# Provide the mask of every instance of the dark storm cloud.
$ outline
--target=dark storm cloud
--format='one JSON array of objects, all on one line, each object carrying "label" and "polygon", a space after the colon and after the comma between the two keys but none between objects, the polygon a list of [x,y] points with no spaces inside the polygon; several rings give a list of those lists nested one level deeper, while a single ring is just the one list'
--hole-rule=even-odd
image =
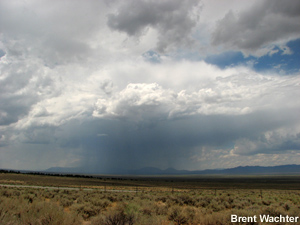
[{"label": "dark storm cloud", "polygon": [[267,2],[270,6],[269,7],[271,11],[277,13],[285,15],[289,17],[299,17],[300,13],[300,6],[299,1],[295,0],[282,1],[278,0],[270,0]]},{"label": "dark storm cloud", "polygon": [[183,1],[177,0],[171,0],[159,1],[147,0],[139,1],[131,0],[121,6],[116,13],[108,15],[108,19],[107,23],[110,28],[124,32],[131,36],[139,36],[143,34],[147,28],[153,28],[158,30],[159,35],[157,43],[157,49],[162,52],[163,51],[170,46],[175,45],[189,46],[193,41],[190,35],[197,22],[197,15],[192,15],[193,11],[193,7],[197,7],[200,1],[198,0],[187,0]]},{"label": "dark storm cloud", "polygon": [[[293,110],[286,111],[283,109],[275,111],[264,111],[241,115],[197,115],[171,119],[134,121],[123,119],[84,118],[71,120],[59,126],[32,126],[28,128],[19,130],[19,140],[23,145],[38,146],[50,145],[53,149],[58,149],[62,152],[72,149],[73,157],[77,159],[76,166],[80,166],[90,172],[112,173],[149,166],[156,166],[162,168],[172,167],[177,168],[186,168],[191,165],[193,169],[201,166],[201,162],[191,164],[191,158],[195,155],[202,157],[201,153],[203,148],[221,149],[227,146],[235,145],[231,153],[235,155],[254,155],[258,153],[272,154],[276,152],[282,154],[286,151],[293,150],[298,150],[299,135],[281,134],[277,129],[284,129],[294,124],[297,120],[297,116]],[[273,141],[269,142],[262,139],[272,135]],[[27,154],[26,151],[20,151],[19,155]],[[39,116],[45,115],[42,111]],[[251,149],[253,145],[257,146]]]},{"label": "dark storm cloud", "polygon": [[0,125],[8,125],[17,121],[28,114],[32,106],[36,103],[40,101],[42,97],[48,96],[48,97],[52,96],[57,92],[56,88],[52,85],[54,81],[47,74],[38,64],[27,59],[23,60],[16,59],[14,60],[10,60],[6,59],[2,59],[0,86],[0,93],[1,97],[0,106]]},{"label": "dark storm cloud", "polygon": [[34,99],[28,100],[31,98],[27,98],[30,96],[17,96],[9,98],[1,97],[1,101],[0,106],[1,107],[0,114],[0,125],[8,125],[17,122],[17,121],[28,113],[32,104],[34,104],[37,100],[38,99]]},{"label": "dark storm cloud", "polygon": [[[223,115],[200,115],[168,120],[162,120],[154,123],[143,121],[137,122],[119,119],[115,120],[96,119],[82,123],[73,121],[61,127],[61,132],[60,139],[66,141],[63,146],[75,148],[81,147],[87,150],[82,153],[85,159],[80,163],[86,168],[92,168],[96,171],[114,172],[123,170],[140,168],[146,166],[155,166],[163,168],[172,167],[187,167],[193,154],[201,152],[204,146],[212,148],[216,148],[233,145],[239,146],[244,143],[248,146],[246,142],[240,140],[257,140],[263,136],[267,132],[291,125],[297,120],[297,116],[292,113],[287,113],[284,110],[275,112],[260,112],[244,115],[237,116]],[[260,149],[249,149],[244,154],[241,149],[231,151],[236,155],[254,155],[258,153],[263,153],[270,154],[274,152],[270,145],[268,148]],[[287,146],[280,146],[281,141],[285,138],[277,136],[277,152],[283,153],[285,151],[292,150]],[[67,134],[71,136],[64,136]]]},{"label": "dark storm cloud", "polygon": [[[218,22],[214,32],[212,34],[212,45],[222,45],[229,49],[240,50],[246,53],[253,53],[260,48],[275,42],[283,42],[283,44],[292,39],[300,38],[300,2],[293,0],[286,1],[272,0],[267,0],[265,1],[260,1],[252,7],[244,11],[237,14],[232,11],[228,12],[223,19]],[[271,51],[273,47],[272,46],[267,51]]]},{"label": "dark storm cloud", "polygon": [[[198,151],[199,156],[202,148],[217,149],[224,149],[233,144],[233,150],[225,154],[232,154],[236,156],[263,154],[284,154],[289,151],[300,150],[284,144],[289,140],[296,144],[299,138],[294,131],[285,130],[295,125],[297,133],[298,116],[296,112],[299,108],[298,103],[289,104],[285,99],[298,94],[298,82],[296,77],[294,81],[284,81],[279,77],[262,77],[252,74],[239,74],[222,78],[218,77],[214,83],[193,93],[182,92],[178,93],[161,87],[157,84],[130,84],[123,90],[108,99],[98,99],[93,115],[102,119],[109,118],[124,125],[116,129],[116,134],[109,132],[106,140],[107,148],[112,150],[108,152],[107,157],[118,161],[117,165],[141,167],[146,164],[161,166],[167,161],[169,166],[188,164],[189,158]],[[262,141],[264,136],[267,140],[268,136],[272,137],[270,141]]]},{"label": "dark storm cloud", "polygon": [[50,144],[55,142],[57,138],[55,134],[57,128],[52,126],[41,126],[37,127],[32,127],[23,130],[20,136],[20,141],[25,144],[43,144],[45,145]]}]

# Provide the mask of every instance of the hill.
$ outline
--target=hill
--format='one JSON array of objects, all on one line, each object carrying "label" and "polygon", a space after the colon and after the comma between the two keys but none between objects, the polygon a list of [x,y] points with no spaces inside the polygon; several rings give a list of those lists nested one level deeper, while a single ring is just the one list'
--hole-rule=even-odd
[{"label": "hill", "polygon": [[188,171],[190,170],[177,170],[173,168],[169,168],[164,170],[154,167],[145,167],[140,169],[134,170],[119,170],[103,171],[94,171],[88,170],[84,168],[74,167],[52,167],[42,172],[59,173],[96,174],[134,175],[300,175],[300,165],[281,165],[279,166],[271,166],[267,167],[259,166],[241,166],[233,168],[222,169],[202,170]]}]

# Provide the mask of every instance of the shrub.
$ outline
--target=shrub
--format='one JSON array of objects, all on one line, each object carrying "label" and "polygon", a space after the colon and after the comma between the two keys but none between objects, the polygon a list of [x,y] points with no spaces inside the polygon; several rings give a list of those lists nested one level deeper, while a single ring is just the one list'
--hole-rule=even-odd
[{"label": "shrub", "polygon": [[76,203],[71,206],[71,210],[76,212],[78,216],[79,215],[82,216],[85,220],[89,219],[91,217],[95,216],[99,214],[101,210],[101,208],[93,205],[90,203],[82,204],[81,202],[80,204]]},{"label": "shrub", "polygon": [[92,225],[133,225],[135,220],[135,217],[133,213],[128,211],[124,205],[123,205],[113,209],[109,210],[109,211],[102,215],[100,215],[92,220]]},{"label": "shrub", "polygon": [[105,199],[98,199],[96,198],[91,200],[91,204],[92,204],[97,207],[100,207],[101,209],[105,209],[112,204],[111,203],[109,200]]},{"label": "shrub", "polygon": [[156,215],[167,215],[168,211],[168,206],[164,203],[158,203],[153,206],[154,207],[154,211]]},{"label": "shrub", "polygon": [[141,213],[144,215],[151,216],[153,212],[151,208],[150,207],[146,207],[142,209],[141,208]]},{"label": "shrub", "polygon": [[282,207],[274,206],[268,206],[268,207],[263,209],[260,214],[263,214],[273,216],[278,216],[282,215],[285,216],[286,214],[286,213]]},{"label": "shrub", "polygon": [[178,225],[183,224],[187,224],[188,220],[188,219],[182,212],[180,208],[181,207],[175,206],[171,208],[170,209],[168,215],[168,219],[175,222]]},{"label": "shrub", "polygon": [[55,203],[36,201],[32,203],[28,203],[27,201],[22,201],[22,199],[6,199],[0,203],[0,224],[17,224],[28,225],[32,224],[43,225],[77,225],[81,224],[81,220],[75,215],[71,214],[68,215],[63,212],[63,209],[56,204]]},{"label": "shrub", "polygon": [[194,206],[195,204],[195,200],[190,196],[186,194],[179,196],[180,202],[181,202],[186,205]]}]

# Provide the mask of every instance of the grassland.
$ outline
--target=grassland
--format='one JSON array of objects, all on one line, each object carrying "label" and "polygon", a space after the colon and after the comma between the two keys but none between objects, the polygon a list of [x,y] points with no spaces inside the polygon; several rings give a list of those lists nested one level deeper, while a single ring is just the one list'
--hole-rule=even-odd
[{"label": "grassland", "polygon": [[[92,178],[52,176],[6,173],[0,173],[0,184],[8,184],[16,186],[0,187],[0,224],[52,224],[56,225],[63,224],[89,224],[93,225],[100,224],[110,225],[117,224],[224,224],[230,224],[230,215],[249,216],[264,214],[275,216],[283,215],[300,216],[300,176],[254,176],[242,177],[206,176],[142,177],[104,177]],[[53,189],[47,189],[24,187],[29,186],[53,187]],[[67,187],[78,188],[77,190],[60,189],[56,187]],[[233,223],[237,224],[260,224],[258,223]],[[124,192],[116,192],[111,190],[121,190]],[[87,191],[86,187],[92,189]]]}]

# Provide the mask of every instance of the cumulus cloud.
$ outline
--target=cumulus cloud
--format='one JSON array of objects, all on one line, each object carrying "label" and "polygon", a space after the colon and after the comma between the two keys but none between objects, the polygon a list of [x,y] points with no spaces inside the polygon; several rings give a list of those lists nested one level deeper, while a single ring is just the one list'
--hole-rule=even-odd
[{"label": "cumulus cloud", "polygon": [[93,115],[97,117],[102,117],[109,116],[107,117],[125,118],[140,121],[145,119],[151,117],[158,119],[168,113],[172,104],[172,98],[175,98],[175,94],[168,90],[164,90],[162,87],[155,83],[149,84],[129,84],[125,89],[121,91],[115,96],[111,99],[98,99],[96,104],[96,108]]},{"label": "cumulus cloud", "polygon": [[283,45],[290,40],[300,37],[300,25],[299,21],[300,13],[300,2],[291,0],[283,2],[281,1],[271,1],[267,0],[265,1],[260,1],[247,9],[239,13],[237,13],[230,11],[218,22],[212,35],[212,44],[224,46],[227,49],[239,50],[243,51],[246,55],[250,54],[260,56],[272,51],[274,44]]},{"label": "cumulus cloud", "polygon": [[287,80],[278,77],[264,76],[251,73],[249,74],[235,74],[224,77],[216,77],[214,82],[202,83],[203,86],[196,91],[184,90],[177,92],[164,88],[156,83],[134,83],[127,85],[128,86],[110,98],[101,98],[97,101],[93,115],[97,117],[123,118],[135,121],[140,121],[151,118],[154,119],[167,119],[199,114],[210,115],[216,114],[227,115],[238,115],[245,114],[261,110],[268,110],[272,109],[279,104],[283,107],[288,108],[293,107],[285,101],[298,93],[299,83],[297,83],[297,79]]},{"label": "cumulus cloud", "polygon": [[232,91],[226,90],[222,91],[214,90],[210,88],[202,89],[197,92],[187,93],[184,89],[178,93],[170,90],[164,89],[156,83],[148,84],[138,84],[130,84],[111,99],[98,99],[93,115],[97,117],[123,118],[135,121],[141,121],[149,119],[154,119],[158,120],[174,118],[198,114],[241,114],[248,113],[252,110],[247,106],[243,107],[234,104],[241,101],[241,93],[234,93],[235,91],[240,92],[237,90]]},{"label": "cumulus cloud", "polygon": [[253,139],[241,139],[236,141],[235,147],[231,151],[232,154],[241,155],[268,154],[280,153],[288,151],[300,151],[300,143],[299,139],[300,135],[299,130],[292,132],[287,132],[286,129],[277,129],[279,130],[274,130],[262,133]]}]

